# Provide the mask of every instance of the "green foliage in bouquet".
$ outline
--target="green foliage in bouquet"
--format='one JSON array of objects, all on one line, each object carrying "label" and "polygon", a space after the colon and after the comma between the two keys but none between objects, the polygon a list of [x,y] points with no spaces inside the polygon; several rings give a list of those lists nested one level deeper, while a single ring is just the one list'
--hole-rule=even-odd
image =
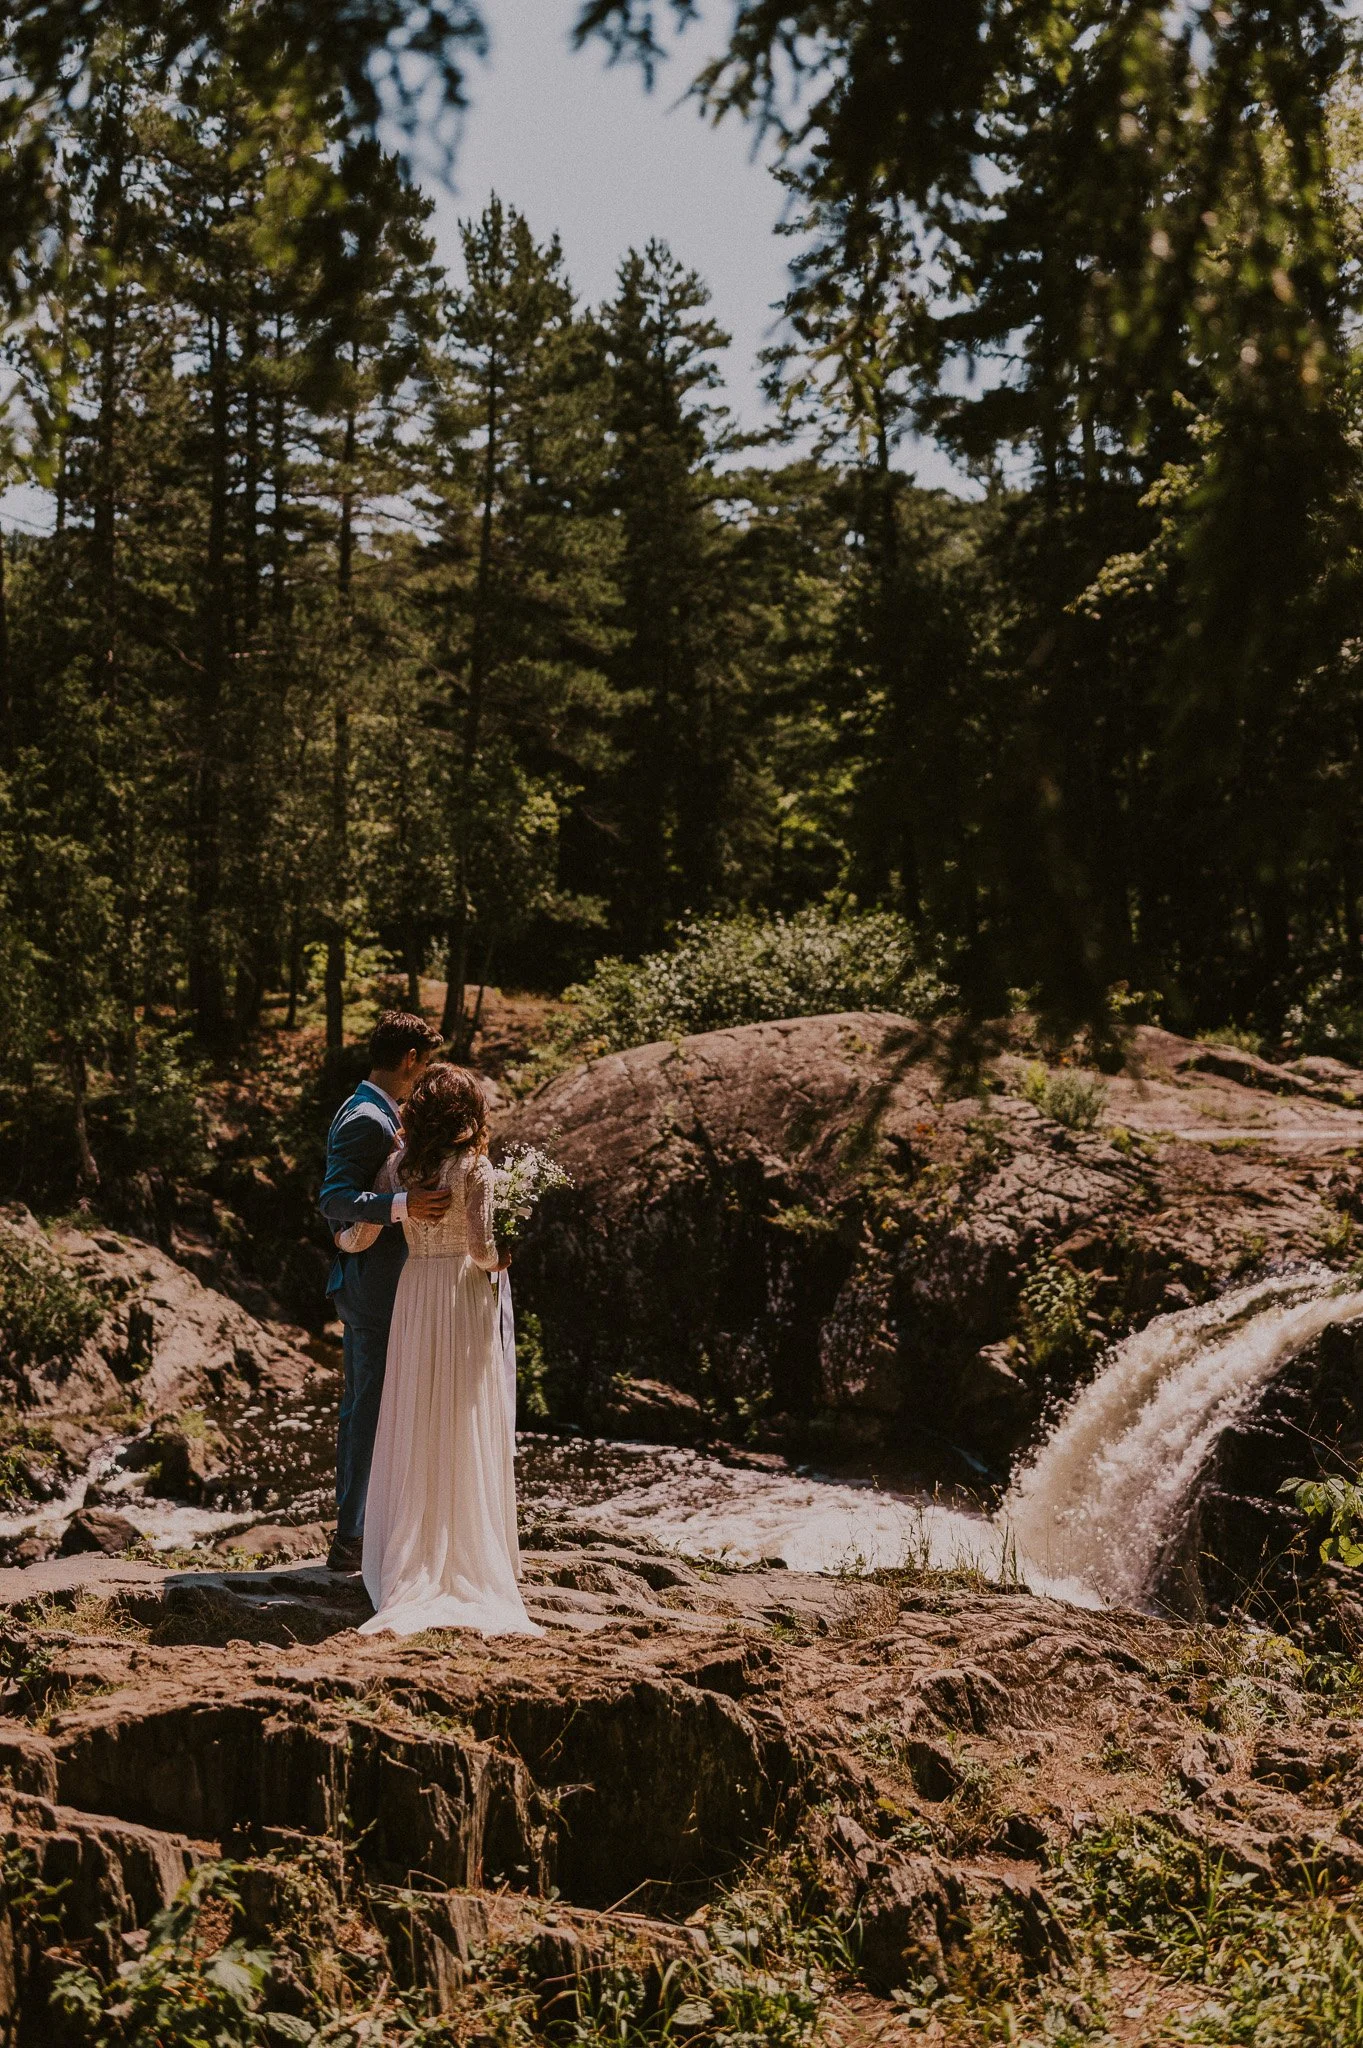
[{"label": "green foliage in bouquet", "polygon": [[572,1185],[571,1176],[541,1148],[529,1144],[509,1148],[495,1174],[494,1210],[496,1234],[502,1243],[514,1243],[545,1193]]}]

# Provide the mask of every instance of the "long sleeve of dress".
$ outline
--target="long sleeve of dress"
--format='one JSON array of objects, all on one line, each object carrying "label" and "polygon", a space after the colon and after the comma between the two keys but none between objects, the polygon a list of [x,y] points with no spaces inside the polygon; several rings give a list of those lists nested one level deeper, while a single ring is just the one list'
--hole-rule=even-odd
[{"label": "long sleeve of dress", "polygon": [[[358,1222],[334,1231],[334,1242],[339,1250],[355,1253],[369,1249],[380,1237],[383,1225],[377,1222]],[[374,1193],[390,1197],[399,1190],[396,1167],[399,1153],[395,1148],[385,1159],[376,1178]]]},{"label": "long sleeve of dress", "polygon": [[500,1258],[494,1235],[494,1169],[486,1156],[478,1156],[470,1164],[465,1175],[464,1188],[465,1215],[469,1256],[484,1270],[492,1271],[497,1268]]}]

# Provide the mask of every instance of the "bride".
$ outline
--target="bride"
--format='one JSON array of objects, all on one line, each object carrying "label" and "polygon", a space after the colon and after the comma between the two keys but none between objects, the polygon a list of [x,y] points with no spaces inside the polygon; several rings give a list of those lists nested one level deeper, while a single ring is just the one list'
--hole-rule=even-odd
[{"label": "bride", "polygon": [[473,1077],[450,1065],[428,1068],[403,1106],[401,1134],[378,1179],[384,1192],[433,1184],[452,1189],[452,1205],[439,1221],[404,1220],[408,1254],[397,1289],[364,1525],[362,1578],[376,1612],[360,1631],[410,1634],[432,1627],[467,1627],[487,1633],[542,1633],[529,1621],[521,1598],[513,1464],[514,1425],[505,1394],[495,1275],[508,1267],[493,1241],[493,1170],[487,1155],[486,1108]]}]

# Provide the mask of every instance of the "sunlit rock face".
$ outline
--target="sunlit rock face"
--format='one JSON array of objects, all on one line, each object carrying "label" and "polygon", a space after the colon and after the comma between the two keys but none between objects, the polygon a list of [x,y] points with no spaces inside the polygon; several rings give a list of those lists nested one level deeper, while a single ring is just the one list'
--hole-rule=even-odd
[{"label": "sunlit rock face", "polygon": [[[518,1300],[538,1317],[552,1413],[600,1429],[623,1409],[618,1376],[674,1385],[699,1403],[711,1434],[817,1449],[952,1444],[998,1473],[1038,1434],[1044,1414],[1089,1375],[1104,1344],[1160,1313],[1202,1300],[1248,1268],[1310,1257],[1322,1231],[1322,1191],[1363,1134],[1363,1118],[1332,1080],[1227,1055],[1149,1029],[1136,1034],[1130,1072],[1111,1079],[1091,1128],[1071,1128],[1025,1098],[1025,1059],[1005,1054],[994,1063],[983,1095],[952,1081],[942,1039],[900,1017],[861,1013],[756,1025],[599,1058],[557,1079],[510,1113],[501,1136],[549,1145],[575,1178],[536,1218],[517,1266]],[[1073,1279],[1058,1342],[1028,1327],[1026,1288],[1055,1267]]]},{"label": "sunlit rock face", "polygon": [[695,1569],[648,1542],[595,1541],[569,1525],[539,1529],[525,1554],[527,1602],[547,1632],[535,1641],[444,1631],[416,1640],[356,1636],[363,1590],[314,1566],[227,1573],[86,1556],[1,1575],[0,1815],[12,1864],[30,1879],[0,1910],[0,2022],[20,2044],[57,2042],[49,1993],[74,1954],[107,1981],[164,1937],[149,1926],[194,1874],[229,1858],[231,1910],[199,1919],[206,1942],[246,1936],[306,2011],[335,2010],[348,1956],[454,2012],[505,1987],[560,1998],[609,1966],[733,1982],[730,1890],[768,1867],[814,1902],[829,1926],[855,1933],[827,1987],[864,2021],[928,1968],[945,1969],[976,1930],[1012,1912],[1028,1968],[1053,1972],[1065,1993],[1076,1956],[1048,1891],[1054,1863],[1116,1813],[1146,1815],[1257,1884],[1256,1898],[1310,1887],[1319,1868],[1356,1883],[1363,1866],[1357,1823],[1363,1744],[1305,1685],[1295,1663],[1258,1685],[1259,1719],[1233,1740],[1212,1719],[1248,1682],[1229,1656],[1223,1673],[1201,1635],[1134,1613],[1082,1611],[967,1573],[904,1570],[870,1582],[791,1571]]}]

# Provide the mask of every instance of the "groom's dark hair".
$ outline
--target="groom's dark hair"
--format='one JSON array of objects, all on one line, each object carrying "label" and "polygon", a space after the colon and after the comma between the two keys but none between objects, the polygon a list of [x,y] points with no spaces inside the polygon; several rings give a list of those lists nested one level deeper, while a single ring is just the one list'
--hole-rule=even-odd
[{"label": "groom's dark hair", "polygon": [[371,1068],[380,1071],[391,1071],[398,1067],[407,1052],[438,1048],[444,1042],[441,1033],[420,1016],[398,1011],[386,1011],[380,1014],[371,1037],[369,1055]]}]

